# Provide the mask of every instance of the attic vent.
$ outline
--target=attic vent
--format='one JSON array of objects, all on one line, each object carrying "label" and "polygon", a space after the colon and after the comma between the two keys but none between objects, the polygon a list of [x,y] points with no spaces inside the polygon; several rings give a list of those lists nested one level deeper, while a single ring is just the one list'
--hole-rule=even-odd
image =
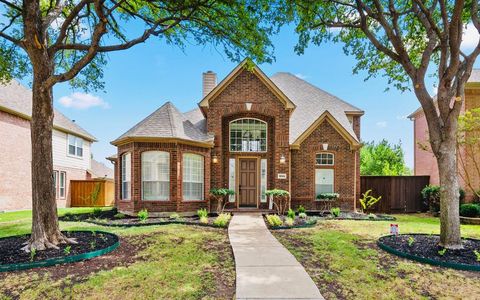
[{"label": "attic vent", "polygon": [[203,73],[203,97],[204,97],[208,94],[214,89],[217,84],[217,76],[215,72],[211,71],[208,71]]}]

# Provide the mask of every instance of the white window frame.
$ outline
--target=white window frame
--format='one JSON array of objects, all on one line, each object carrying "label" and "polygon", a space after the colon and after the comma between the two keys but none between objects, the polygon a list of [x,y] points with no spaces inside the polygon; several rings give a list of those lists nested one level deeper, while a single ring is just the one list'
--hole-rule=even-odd
[{"label": "white window frame", "polygon": [[[234,158],[229,158],[229,189],[235,191],[236,194],[236,159]],[[235,202],[236,196],[234,193],[233,195],[229,195],[229,202]]]},{"label": "white window frame", "polygon": [[316,167],[314,177],[315,175],[314,181],[315,199],[316,199],[317,195],[322,193],[317,192],[317,184],[318,186],[317,179],[317,171],[330,171],[332,172],[332,176],[331,191],[327,192],[321,192],[324,193],[334,193],[335,191],[335,169],[333,168],[317,168]]},{"label": "white window frame", "polygon": [[[328,152],[318,152],[320,153],[316,153],[315,158],[315,165],[318,166],[334,166],[335,164],[335,157],[334,153]],[[325,155],[331,155],[331,156],[332,161],[331,164],[327,163],[318,163],[317,157],[320,155],[320,156]],[[322,158],[319,159],[322,160]]]},{"label": "white window frame", "polygon": [[[84,154],[84,146],[85,142],[83,138],[71,134],[67,134],[67,155],[73,157],[79,158],[83,158]],[[70,153],[70,146],[74,146],[74,154]],[[73,139],[73,143],[71,145],[71,139]],[[80,153],[79,149],[81,149],[81,154],[78,153]]]},{"label": "white window frame", "polygon": [[58,197],[58,185],[59,175],[59,171],[55,170],[54,169],[53,175],[54,185],[55,195],[55,199],[59,198]]},{"label": "white window frame", "polygon": [[66,186],[67,176],[65,171],[60,171],[59,174],[59,199],[65,199],[66,197]]},{"label": "white window frame", "polygon": [[267,164],[267,159],[261,159],[260,162],[260,202],[262,203],[266,203],[267,201],[267,197],[265,191],[266,193],[267,187],[267,177],[268,173]]},{"label": "white window frame", "polygon": [[[121,200],[130,200],[131,198],[131,154],[132,153],[128,152],[121,155],[120,175],[121,187],[120,196]],[[125,187],[127,187],[128,193],[128,195],[125,195]]]},{"label": "white window frame", "polygon": [[[205,197],[204,198],[205,180],[205,161],[204,156],[199,154],[193,153],[183,153],[182,158],[182,197],[183,201],[204,201]],[[201,167],[200,178],[196,180],[192,180],[191,176],[187,176],[191,178],[186,178],[188,173],[192,171],[187,169],[190,166],[185,162],[192,157],[196,159],[200,158],[201,163],[200,165]],[[186,195],[187,188],[185,183],[192,183],[201,184],[201,197],[191,197],[192,195],[191,191]]]},{"label": "white window frame", "polygon": [[[245,118],[238,118],[229,122],[229,129],[228,127],[229,135],[228,148],[230,152],[235,153],[266,153],[268,150],[268,124],[267,122],[260,119],[247,117]],[[265,150],[255,151],[244,151],[243,149],[239,151],[240,150],[232,150],[231,135],[232,134],[231,127],[232,123],[234,123],[239,121],[241,120],[253,120],[258,121],[264,124],[265,124]]]},{"label": "white window frame", "polygon": [[[171,188],[170,179],[171,178],[170,169],[171,164],[170,157],[170,153],[166,151],[161,151],[154,150],[150,151],[145,151],[141,153],[141,178],[142,186],[141,184],[142,192],[142,201],[170,201],[170,186]],[[160,159],[161,158],[166,158],[166,166],[167,167],[163,166],[166,169],[159,169],[162,167],[160,163],[155,164],[148,166],[150,168],[157,168],[156,172],[151,173],[150,176],[155,175],[152,177],[156,177],[146,181],[145,176],[146,178],[147,163],[156,163],[152,162],[146,161],[145,156],[149,154],[154,154],[161,155]],[[157,183],[166,185],[166,189],[167,193],[164,195],[153,195],[147,198],[145,194],[145,183]],[[160,179],[160,176],[166,174],[167,178]]]}]

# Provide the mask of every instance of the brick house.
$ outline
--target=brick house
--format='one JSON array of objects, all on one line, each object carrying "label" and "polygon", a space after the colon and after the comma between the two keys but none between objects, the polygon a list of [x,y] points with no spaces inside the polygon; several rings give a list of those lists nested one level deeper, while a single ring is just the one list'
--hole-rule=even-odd
[{"label": "brick house", "polygon": [[346,210],[355,210],[360,188],[359,171],[360,121],[363,111],[289,73],[278,73],[269,78],[256,66],[247,69],[245,60],[217,85],[216,74],[210,71],[203,74],[203,98],[196,109],[185,113],[180,112],[172,103],[168,102],[111,143],[117,147],[117,155],[110,159],[115,160],[116,205],[121,212],[134,213],[144,208],[152,212],[191,212],[211,205],[208,193],[211,188],[228,187],[236,192],[228,200],[227,209],[269,209],[269,202],[264,191],[276,188],[291,191],[291,204],[294,208],[301,205],[311,210],[317,210],[321,207],[315,196],[320,193],[337,192],[340,196],[338,205]]},{"label": "brick house", "polygon": [[[429,143],[428,131],[428,127],[426,119],[421,107],[407,117],[414,122],[414,175],[426,175],[430,176],[430,184],[439,185],[439,173],[436,158],[431,150]],[[468,81],[465,86],[465,99],[462,111],[480,107],[480,69],[474,69]],[[460,185],[466,189],[468,199],[472,197],[473,193],[467,189],[464,181],[459,175]],[[476,178],[474,185],[480,187],[480,178]],[[466,161],[467,168],[475,168],[470,162]],[[459,170],[461,170],[461,166],[459,164]]]},{"label": "brick house", "polygon": [[[10,83],[0,85],[0,176],[0,211],[9,210],[31,209],[32,198],[31,179],[31,145],[30,132],[31,106],[32,96],[31,91],[13,79]],[[91,177],[91,144],[97,139],[57,110],[55,110],[53,135],[52,140],[55,188],[58,207],[70,206],[70,180],[83,180]]]}]

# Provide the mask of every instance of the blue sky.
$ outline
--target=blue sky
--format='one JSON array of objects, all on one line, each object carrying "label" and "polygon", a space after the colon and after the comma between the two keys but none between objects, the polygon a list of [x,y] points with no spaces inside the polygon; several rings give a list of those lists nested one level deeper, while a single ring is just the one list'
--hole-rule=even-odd
[{"label": "blue sky", "polygon": [[[105,69],[105,91],[85,94],[80,90],[73,90],[66,84],[57,85],[54,90],[54,106],[96,137],[100,141],[93,145],[92,151],[95,159],[103,161],[106,156],[116,153],[116,148],[109,143],[167,101],[171,101],[182,111],[192,110],[201,99],[201,73],[210,70],[216,72],[220,82],[236,65],[210,46],[190,45],[183,51],[177,47],[152,39],[146,43],[125,51],[109,54],[109,61]],[[386,92],[387,81],[380,77],[364,81],[365,75],[353,75],[351,71],[356,61],[351,57],[344,55],[340,45],[331,43],[320,46],[310,46],[301,57],[295,54],[293,48],[298,40],[291,27],[282,29],[280,34],[272,38],[275,48],[276,61],[271,64],[263,64],[259,67],[269,76],[280,71],[290,72],[364,110],[361,126],[362,141],[378,141],[384,138],[394,143],[401,142],[405,152],[407,164],[413,167],[413,123],[405,117],[420,105],[411,91],[402,93],[393,88]]]}]

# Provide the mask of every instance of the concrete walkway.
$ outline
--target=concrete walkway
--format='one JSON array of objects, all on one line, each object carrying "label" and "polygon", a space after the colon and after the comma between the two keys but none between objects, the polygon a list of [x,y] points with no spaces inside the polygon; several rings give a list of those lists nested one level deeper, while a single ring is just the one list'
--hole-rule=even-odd
[{"label": "concrete walkway", "polygon": [[235,258],[236,270],[236,299],[324,299],[313,281],[303,267],[287,249],[277,241],[267,228],[261,214],[235,214],[231,220],[228,231]]}]

